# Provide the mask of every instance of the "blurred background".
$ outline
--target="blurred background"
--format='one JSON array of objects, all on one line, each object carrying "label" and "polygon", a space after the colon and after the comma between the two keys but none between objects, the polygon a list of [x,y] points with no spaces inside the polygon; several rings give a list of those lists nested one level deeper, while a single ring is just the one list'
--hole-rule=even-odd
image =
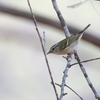
[{"label": "blurred background", "polygon": [[[27,0],[0,0],[0,100],[39,100],[56,100],[54,92],[48,72],[44,58],[40,43],[37,33],[35,29],[27,2]],[[57,0],[58,5],[62,13],[62,14],[65,19],[71,33],[76,33],[80,31],[89,24],[92,24],[85,33],[79,45],[77,50],[81,60],[85,60],[93,58],[100,57],[100,2],[98,1],[89,0],[83,4],[75,8],[68,8],[68,6],[79,3],[81,0]],[[51,0],[30,0],[31,5],[34,13],[38,22],[38,27],[42,37],[44,31],[46,36],[46,40],[47,52],[51,46],[61,40],[65,38],[64,32],[63,32],[57,16],[53,8]],[[85,100],[95,100],[94,94],[93,94],[84,77],[78,65],[77,65],[70,68],[66,82],[66,84],[72,88]],[[63,73],[67,63],[65,59],[60,56],[51,54],[47,55],[54,80],[56,83],[61,84]],[[100,60],[90,62],[82,64],[84,65],[89,76],[96,90],[100,95],[100,79],[99,81],[100,73]],[[80,100],[72,91],[65,87],[65,93],[68,93],[68,95],[64,96],[63,100]],[[72,63],[76,62],[73,55],[72,59]],[[60,88],[56,86],[59,95],[60,93]]]}]

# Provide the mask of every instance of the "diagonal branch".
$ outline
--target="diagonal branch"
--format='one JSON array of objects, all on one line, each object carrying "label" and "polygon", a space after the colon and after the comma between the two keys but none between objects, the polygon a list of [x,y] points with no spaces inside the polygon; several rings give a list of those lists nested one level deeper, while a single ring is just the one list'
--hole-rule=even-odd
[{"label": "diagonal branch", "polygon": [[[81,97],[80,96],[77,92],[75,92],[72,88],[65,84],[65,86],[71,90],[73,92],[82,100],[84,99]],[[59,85],[57,86],[61,87],[61,85],[56,83],[54,84]],[[65,94],[67,94],[66,92]]]},{"label": "diagonal branch", "polygon": [[[100,57],[96,58],[95,58],[87,60],[81,61],[80,63],[90,62],[90,61],[99,60],[100,58]],[[75,65],[78,64],[80,64],[78,63],[74,63],[70,65],[70,67]],[[65,57],[64,56],[64,58],[65,58]]]},{"label": "diagonal branch", "polygon": [[51,80],[51,82],[53,86],[57,100],[59,100],[58,97],[57,91],[55,85],[52,75],[48,61],[46,54],[46,52],[44,48],[44,47],[41,36],[40,35],[39,28],[38,30],[37,22],[32,10],[29,0],[27,0],[29,8],[30,8],[30,11],[33,18],[33,21],[35,25],[35,27],[39,37],[42,48],[45,59],[49,73]]},{"label": "diagonal branch", "polygon": [[53,6],[57,14],[61,24],[63,29],[65,33],[66,38],[67,37],[70,37],[71,35],[69,31],[66,23],[61,13],[57,4],[56,0],[52,0]]},{"label": "diagonal branch", "polygon": [[83,4],[89,0],[83,0],[79,2],[79,3],[68,6],[66,7],[71,8],[75,8]]},{"label": "diagonal branch", "polygon": [[88,84],[92,90],[94,94],[96,99],[100,100],[100,97],[97,92],[89,78],[89,77],[84,67],[81,63],[80,59],[77,53],[77,52],[74,53],[75,57],[75,58],[79,64],[80,68],[82,71],[84,75],[84,77],[85,77]]},{"label": "diagonal branch", "polygon": [[84,99],[82,97],[81,98],[79,94],[75,92],[72,88],[65,84],[66,88],[67,87],[72,91],[82,100]]}]

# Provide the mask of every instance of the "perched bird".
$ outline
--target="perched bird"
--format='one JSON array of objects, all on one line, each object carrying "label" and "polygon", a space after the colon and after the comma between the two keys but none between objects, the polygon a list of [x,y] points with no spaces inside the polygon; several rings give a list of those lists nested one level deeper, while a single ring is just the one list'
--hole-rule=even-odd
[{"label": "perched bird", "polygon": [[52,53],[53,54],[62,55],[72,53],[74,52],[75,48],[78,44],[80,40],[82,37],[82,36],[87,28],[92,24],[88,24],[82,31],[74,35],[71,35],[71,36],[64,39],[52,46],[47,54]]}]

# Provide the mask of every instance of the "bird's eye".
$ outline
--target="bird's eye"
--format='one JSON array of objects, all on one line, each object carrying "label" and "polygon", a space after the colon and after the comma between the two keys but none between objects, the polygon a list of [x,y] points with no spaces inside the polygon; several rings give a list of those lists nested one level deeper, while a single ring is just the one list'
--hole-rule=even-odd
[{"label": "bird's eye", "polygon": [[53,46],[52,50],[56,49],[54,48]]},{"label": "bird's eye", "polygon": [[52,50],[55,50],[57,48],[58,44],[58,43],[52,46]]}]

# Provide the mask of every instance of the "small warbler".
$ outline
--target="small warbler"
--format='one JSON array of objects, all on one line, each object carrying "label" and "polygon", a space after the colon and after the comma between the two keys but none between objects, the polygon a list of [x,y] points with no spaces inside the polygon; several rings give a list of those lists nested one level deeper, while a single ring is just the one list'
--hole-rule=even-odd
[{"label": "small warbler", "polygon": [[64,39],[52,46],[47,54],[51,53],[59,55],[62,55],[72,53],[74,52],[75,48],[78,44],[80,39],[81,39],[83,34],[85,31],[91,24],[88,24],[82,31],[74,35],[71,35],[71,36]]}]

